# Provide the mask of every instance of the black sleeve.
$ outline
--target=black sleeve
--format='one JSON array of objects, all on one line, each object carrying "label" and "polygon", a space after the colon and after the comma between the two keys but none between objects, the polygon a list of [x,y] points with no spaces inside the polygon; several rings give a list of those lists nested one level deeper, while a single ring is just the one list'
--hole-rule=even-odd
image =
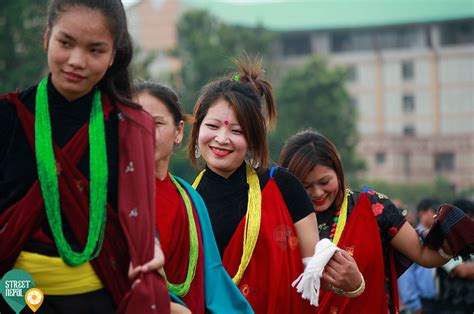
[{"label": "black sleeve", "polygon": [[274,172],[273,176],[278,187],[281,193],[294,223],[295,223],[313,213],[314,213],[313,205],[305,189],[297,177],[287,171],[280,168]]},{"label": "black sleeve", "polygon": [[383,243],[389,243],[398,232],[406,220],[401,209],[397,208],[389,198],[383,194],[372,190],[368,191],[368,196],[372,206],[372,210],[375,216],[380,230],[381,238]]}]

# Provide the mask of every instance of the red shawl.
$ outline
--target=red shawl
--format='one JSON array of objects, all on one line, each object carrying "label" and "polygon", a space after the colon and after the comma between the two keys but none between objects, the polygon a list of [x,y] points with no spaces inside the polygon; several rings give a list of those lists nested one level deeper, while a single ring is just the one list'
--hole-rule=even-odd
[{"label": "red shawl", "polygon": [[[154,126],[152,120],[142,112],[123,106],[118,107],[123,113],[119,128],[119,186],[118,215],[108,205],[104,243],[101,252],[97,258],[91,261],[92,266],[119,308],[119,312],[136,313],[154,313],[153,306],[169,314],[169,300],[163,279],[154,272],[146,275],[140,275],[141,283],[131,290],[127,274],[130,257],[134,264],[143,264],[153,258],[154,234],[154,202],[153,169]],[[78,242],[84,247],[87,237],[87,229],[83,227],[89,225],[89,182],[76,167],[88,146],[88,124],[85,124],[64,148],[53,146],[60,173],[58,179],[63,219],[66,220]],[[42,196],[37,179],[25,196],[0,215],[0,273],[4,273],[10,269],[27,241],[33,239],[51,244],[51,240],[46,237],[40,228],[45,215]],[[20,101],[16,92],[5,96],[11,104],[15,105],[19,119],[29,142],[34,152],[34,116]],[[105,118],[112,108],[107,97],[102,96]],[[130,161],[134,162],[134,174],[126,173],[125,170]],[[129,216],[131,208],[139,208],[139,215],[133,218]]]},{"label": "red shawl", "polygon": [[[350,215],[343,232],[339,241],[338,246],[351,254],[357,263],[359,269],[362,273],[365,279],[366,287],[364,291],[359,297],[353,298],[345,298],[328,291],[322,290],[319,301],[318,313],[351,313],[386,314],[388,310],[388,305],[385,284],[384,260],[380,236],[376,219],[371,209],[371,204],[366,193],[362,193]],[[391,299],[397,303],[392,305],[396,308],[396,312],[392,309],[391,313],[398,313],[398,295],[392,295]],[[392,285],[391,290],[396,289],[396,277],[390,281]],[[392,273],[395,273],[394,268],[391,267]],[[394,265],[393,258],[391,264]]]},{"label": "red shawl", "polygon": [[[187,274],[188,268],[190,241],[189,240],[189,226],[187,213],[184,201],[179,194],[177,189],[170,179],[169,175],[162,181],[156,178],[156,225],[160,235],[162,248],[165,256],[166,263],[164,267],[168,281],[175,284],[184,282]],[[204,284],[203,257],[203,250],[201,234],[199,223],[199,219],[193,207],[194,218],[197,228],[199,248],[199,253],[197,262],[195,275],[189,290],[185,296],[180,298],[187,306],[191,312],[196,314],[205,313]]]},{"label": "red shawl", "polygon": [[[294,225],[283,198],[273,178],[271,178],[262,192],[261,224],[257,243],[250,262],[238,286],[241,291],[257,314],[270,313],[314,313],[315,309],[307,301],[303,300],[291,284],[303,271],[302,258]],[[230,241],[224,253],[223,264],[231,277],[235,275],[241,260],[243,243],[243,236],[245,221],[244,217]]]}]

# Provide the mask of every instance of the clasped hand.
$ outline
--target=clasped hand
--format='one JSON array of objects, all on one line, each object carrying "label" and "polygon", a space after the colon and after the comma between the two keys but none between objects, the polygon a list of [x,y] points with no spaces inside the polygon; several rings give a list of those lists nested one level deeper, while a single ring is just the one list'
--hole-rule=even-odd
[{"label": "clasped hand", "polygon": [[356,290],[360,285],[362,281],[362,277],[355,260],[349,253],[344,250],[340,250],[335,253],[331,259],[325,267],[323,272],[322,279],[323,286],[327,290],[329,290],[329,285],[343,290],[348,292]]},{"label": "clasped hand", "polygon": [[156,239],[154,247],[154,257],[148,262],[144,264],[133,267],[132,262],[130,262],[128,275],[130,280],[134,281],[133,285],[139,283],[139,279],[137,279],[140,272],[145,273],[152,271],[162,271],[165,262],[165,258],[162,250],[158,241]]}]

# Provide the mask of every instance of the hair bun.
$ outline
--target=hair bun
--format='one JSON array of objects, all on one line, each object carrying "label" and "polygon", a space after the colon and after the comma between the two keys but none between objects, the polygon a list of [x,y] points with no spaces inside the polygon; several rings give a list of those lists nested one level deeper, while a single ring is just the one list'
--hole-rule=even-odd
[{"label": "hair bun", "polygon": [[243,82],[249,84],[258,96],[265,98],[267,110],[268,122],[269,126],[274,126],[276,119],[276,109],[275,102],[273,94],[273,89],[271,83],[261,77],[264,72],[265,72],[262,68],[262,58],[256,58],[252,61],[248,55],[244,55],[246,56],[246,60],[242,60],[235,58],[233,60],[234,64],[239,68],[239,72],[231,76],[233,80]]}]

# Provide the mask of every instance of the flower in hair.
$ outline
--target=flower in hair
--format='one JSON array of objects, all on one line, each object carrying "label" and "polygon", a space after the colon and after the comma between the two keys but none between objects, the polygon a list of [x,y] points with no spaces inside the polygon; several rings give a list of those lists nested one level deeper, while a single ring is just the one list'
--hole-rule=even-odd
[{"label": "flower in hair", "polygon": [[234,81],[238,82],[239,80],[239,76],[238,75],[234,75],[233,78]]}]

